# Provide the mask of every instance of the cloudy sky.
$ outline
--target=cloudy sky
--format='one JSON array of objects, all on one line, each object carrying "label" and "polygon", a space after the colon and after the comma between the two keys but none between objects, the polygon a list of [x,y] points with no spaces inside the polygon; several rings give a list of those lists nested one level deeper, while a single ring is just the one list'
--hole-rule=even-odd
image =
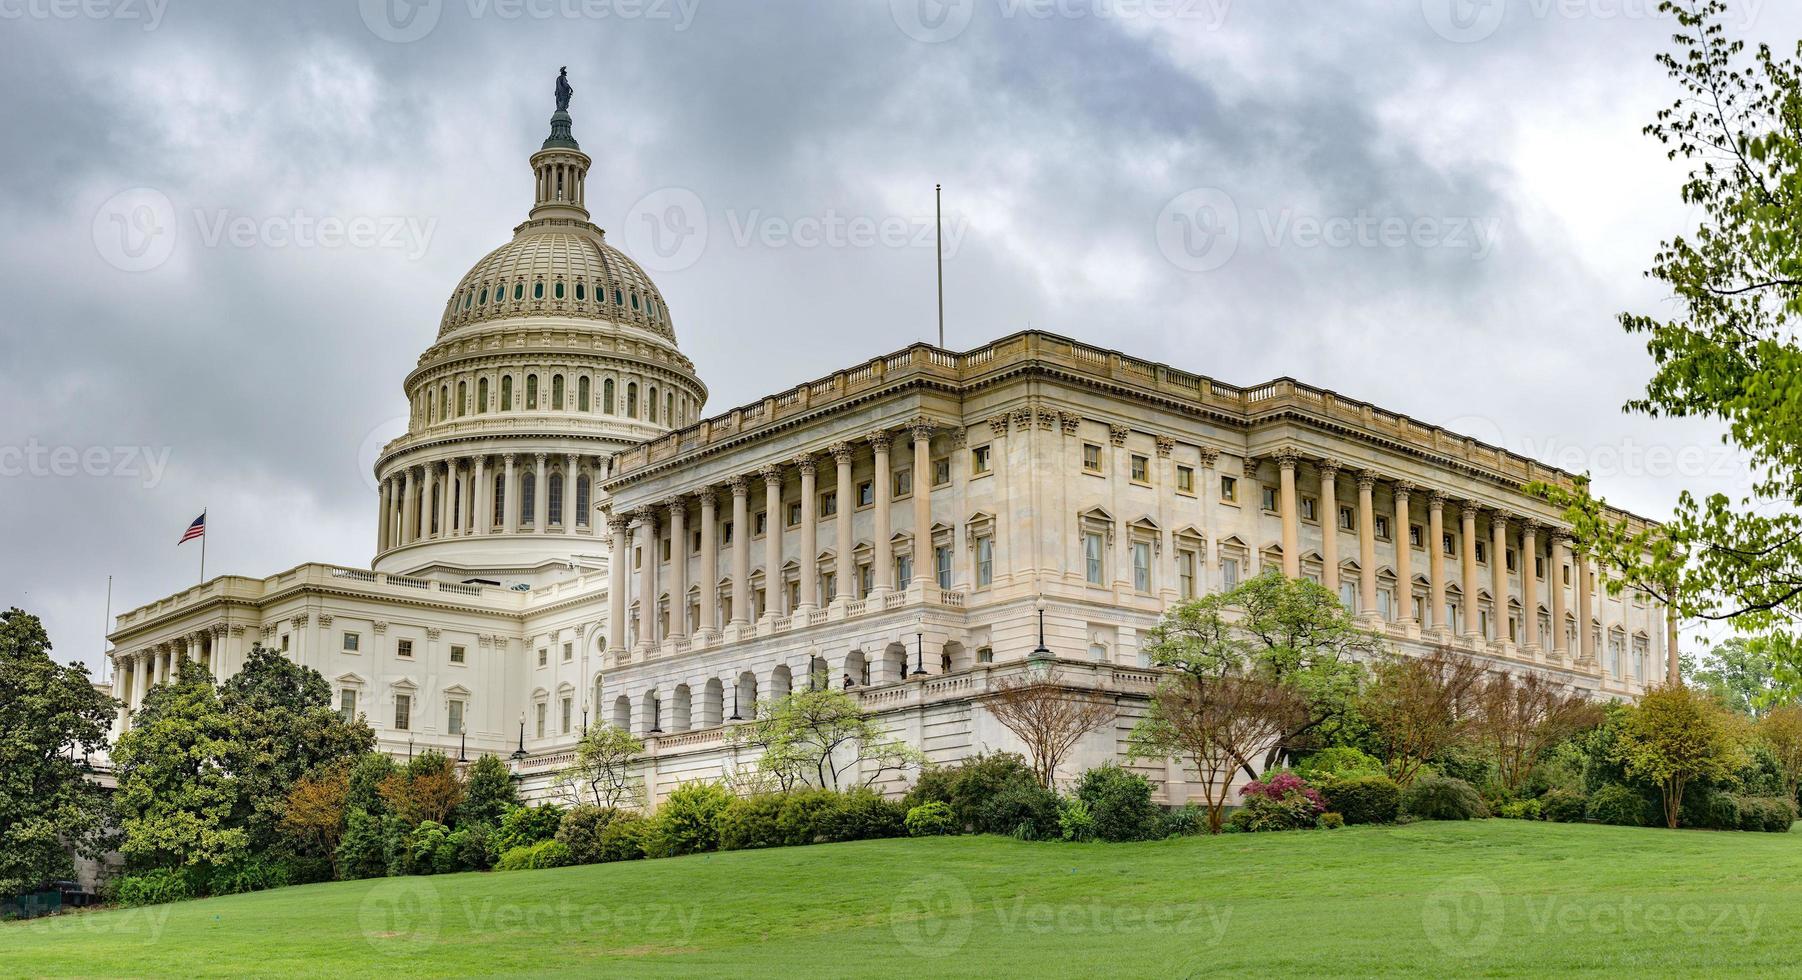
[{"label": "cloudy sky", "polygon": [[[401,430],[401,379],[433,337],[443,303],[464,270],[507,236],[531,202],[527,157],[545,134],[556,67],[570,66],[576,135],[595,161],[588,192],[597,223],[653,272],[718,411],[933,335],[932,186],[945,184],[947,345],[967,349],[1031,324],[1244,385],[1287,374],[1577,470],[1590,469],[1615,503],[1658,517],[1681,486],[1732,486],[1739,478],[1708,430],[1622,415],[1649,370],[1640,342],[1621,333],[1614,314],[1669,307],[1641,274],[1658,242],[1693,222],[1674,192],[1681,173],[1640,130],[1677,93],[1651,59],[1673,29],[1643,0],[821,0],[322,0],[288,5],[190,0],[0,0],[0,491],[0,602],[42,614],[63,657],[100,663],[108,574],[116,613],[194,583],[199,552],[175,539],[203,506],[211,515],[206,572],[264,576],[308,560],[367,566],[375,538],[374,449]],[[1737,5],[1734,33],[1789,49],[1802,33],[1802,9],[1764,0]]]}]

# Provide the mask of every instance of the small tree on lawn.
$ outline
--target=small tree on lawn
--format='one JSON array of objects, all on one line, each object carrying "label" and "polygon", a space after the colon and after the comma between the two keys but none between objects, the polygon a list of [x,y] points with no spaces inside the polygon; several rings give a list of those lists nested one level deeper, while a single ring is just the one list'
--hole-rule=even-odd
[{"label": "small tree on lawn", "polygon": [[1787,796],[1792,799],[1796,797],[1799,784],[1802,780],[1802,706],[1786,705],[1769,711],[1756,723],[1756,734],[1775,759],[1783,779]]},{"label": "small tree on lawn", "polygon": [[1474,660],[1440,647],[1419,656],[1396,655],[1385,658],[1374,667],[1372,681],[1357,699],[1363,718],[1375,733],[1391,776],[1404,788],[1410,784],[1424,763],[1464,740],[1475,718],[1473,698],[1484,671]]},{"label": "small tree on lawn", "polygon": [[292,786],[284,806],[280,827],[304,849],[312,846],[321,849],[332,861],[335,879],[338,875],[338,847],[344,832],[348,810],[349,768],[347,764],[338,764],[316,775],[303,777]]},{"label": "small tree on lawn", "polygon": [[772,703],[759,704],[756,719],[731,730],[733,744],[763,748],[759,767],[771,773],[782,790],[804,785],[838,789],[843,775],[857,769],[863,773],[862,786],[870,786],[884,773],[924,764],[923,754],[902,742],[892,739],[861,707],[855,698],[839,690],[798,690]]},{"label": "small tree on lawn", "polygon": [[507,764],[498,757],[490,754],[484,754],[468,767],[463,780],[463,797],[457,808],[457,820],[460,825],[478,823],[498,827],[508,808],[517,805],[518,800],[513,778]]},{"label": "small tree on lawn", "polygon": [[608,725],[593,725],[578,743],[575,761],[558,774],[558,783],[576,803],[591,801],[596,806],[612,808],[627,805],[643,805],[643,783],[631,775],[631,766],[643,754],[645,747],[642,741],[627,731]]},{"label": "small tree on lawn", "polygon": [[1737,767],[1741,756],[1739,735],[1725,709],[1707,697],[1683,685],[1666,685],[1648,690],[1624,716],[1612,752],[1629,777],[1650,781],[1660,787],[1667,826],[1676,829],[1685,787],[1697,779],[1724,779]]},{"label": "small tree on lawn", "polygon": [[1113,703],[1064,686],[1058,673],[1053,671],[1043,675],[1029,675],[1003,681],[986,705],[1000,723],[1024,742],[1039,782],[1048,789],[1053,789],[1058,765],[1081,738],[1115,719],[1118,711]]},{"label": "small tree on lawn", "polygon": [[394,813],[410,826],[429,821],[447,824],[463,798],[463,786],[453,763],[444,755],[436,751],[427,751],[417,756],[403,768],[389,776],[381,783],[380,794]]},{"label": "small tree on lawn", "polygon": [[1526,785],[1538,761],[1548,749],[1576,733],[1601,723],[1603,710],[1586,696],[1539,672],[1530,671],[1517,678],[1506,672],[1494,673],[1475,695],[1476,713],[1473,734],[1496,760],[1499,783],[1512,794]]}]

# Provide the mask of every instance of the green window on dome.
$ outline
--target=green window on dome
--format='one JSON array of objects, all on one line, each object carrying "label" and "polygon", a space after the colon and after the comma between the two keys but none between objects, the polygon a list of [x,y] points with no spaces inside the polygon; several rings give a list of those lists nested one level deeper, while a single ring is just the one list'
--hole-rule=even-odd
[{"label": "green window on dome", "polygon": [[486,305],[488,301],[488,291],[485,286],[480,293],[478,303],[482,305]]},{"label": "green window on dome", "polygon": [[538,377],[533,374],[526,377],[526,396],[525,407],[529,410],[537,410],[538,394]]},{"label": "green window on dome", "polygon": [[579,302],[585,300],[585,285],[579,281],[575,287],[575,299]]},{"label": "green window on dome", "polygon": [[560,300],[564,299],[565,293],[565,287],[563,281],[558,281],[554,286],[554,298]]},{"label": "green window on dome", "polygon": [[634,292],[631,296],[631,308],[636,311],[640,308],[639,299],[638,295]]},{"label": "green window on dome", "polygon": [[533,295],[534,300],[541,300],[544,296],[544,286],[542,281],[534,282]]},{"label": "green window on dome", "polygon": [[614,305],[624,305],[624,301],[622,292],[617,287],[614,291]]},{"label": "green window on dome", "polygon": [[523,299],[524,291],[523,283],[516,283],[514,287],[513,296],[514,300],[517,301]]},{"label": "green window on dome", "polygon": [[464,299],[463,308],[468,309],[472,303],[472,294],[466,291]]},{"label": "green window on dome", "polygon": [[513,407],[513,378],[509,375],[503,375],[500,382],[501,411],[511,411]]}]

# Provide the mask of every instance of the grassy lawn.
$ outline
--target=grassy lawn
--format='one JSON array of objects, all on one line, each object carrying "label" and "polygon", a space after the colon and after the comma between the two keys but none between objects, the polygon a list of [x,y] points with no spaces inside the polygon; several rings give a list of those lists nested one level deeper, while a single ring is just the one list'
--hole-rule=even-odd
[{"label": "grassy lawn", "polygon": [[1794,971],[1802,923],[1802,841],[1793,835],[1685,832],[1492,820],[1112,845],[1028,844],[992,837],[864,842],[528,872],[334,883],[144,909],[88,913],[0,926],[0,975],[530,974],[835,976],[1296,975],[1782,974]]}]

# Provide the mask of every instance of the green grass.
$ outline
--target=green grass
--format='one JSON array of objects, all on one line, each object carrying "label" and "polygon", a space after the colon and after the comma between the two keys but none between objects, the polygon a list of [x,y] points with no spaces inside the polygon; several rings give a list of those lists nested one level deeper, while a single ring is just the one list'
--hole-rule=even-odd
[{"label": "green grass", "polygon": [[1793,835],[1687,832],[1494,820],[1110,845],[1031,844],[990,837],[865,842],[527,872],[334,883],[144,909],[84,913],[0,926],[0,976],[289,974],[775,976],[785,980],[816,976],[1309,975],[1779,974],[1793,972],[1802,928],[1802,841]]}]

